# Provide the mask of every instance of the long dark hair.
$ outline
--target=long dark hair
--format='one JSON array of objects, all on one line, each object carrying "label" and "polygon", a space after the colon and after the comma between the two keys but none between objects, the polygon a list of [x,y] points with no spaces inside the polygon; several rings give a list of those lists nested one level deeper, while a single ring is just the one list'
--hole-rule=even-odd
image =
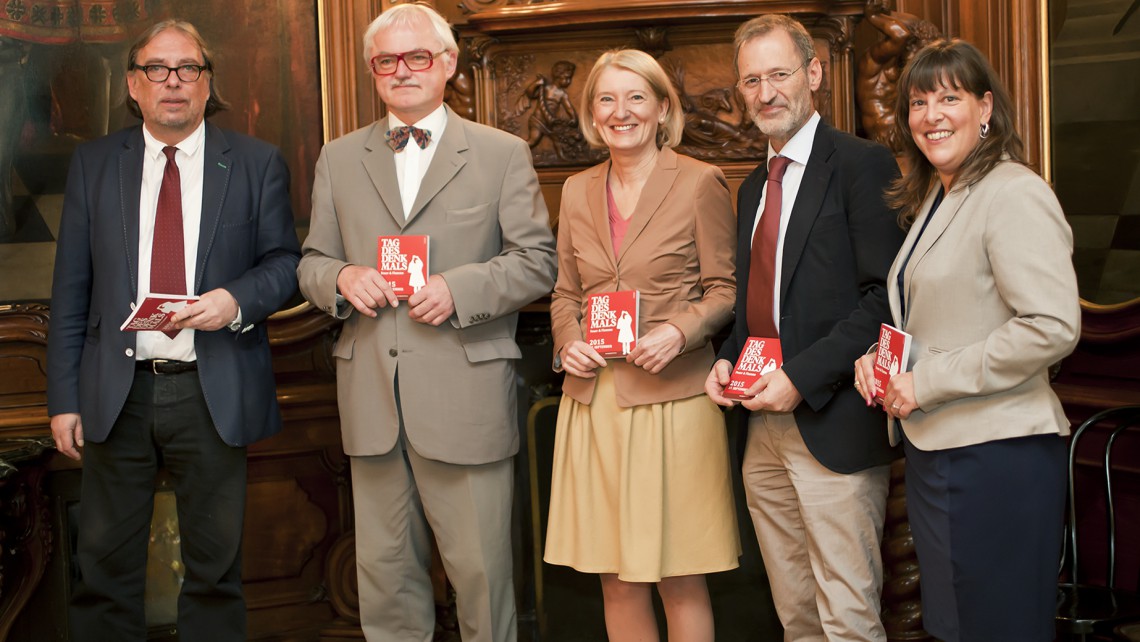
[{"label": "long dark hair", "polygon": [[[210,93],[206,103],[204,116],[209,117],[219,111],[228,109],[229,105],[217,92],[214,80],[213,56],[204,39],[192,23],[169,18],[154,25],[138,37],[132,45],[127,56],[127,65],[128,71],[135,69],[137,53],[163,31],[174,29],[189,37],[199,48],[203,58],[205,68],[204,73],[208,78]],[[127,107],[131,114],[140,119],[144,118],[137,102],[132,98],[128,91],[126,101]]]},{"label": "long dark hair", "polygon": [[919,51],[907,64],[899,80],[894,126],[896,136],[902,145],[902,156],[909,169],[906,175],[898,178],[886,192],[887,203],[899,210],[899,222],[905,229],[913,223],[925,198],[938,179],[937,172],[915,143],[909,124],[909,110],[912,91],[927,92],[946,87],[969,92],[980,100],[989,91],[992,96],[992,110],[988,133],[965,159],[949,189],[958,189],[974,184],[988,173],[1006,155],[1015,162],[1025,164],[1024,145],[1015,128],[1013,107],[1007,91],[984,55],[974,45],[959,39],[941,39],[932,42]]}]

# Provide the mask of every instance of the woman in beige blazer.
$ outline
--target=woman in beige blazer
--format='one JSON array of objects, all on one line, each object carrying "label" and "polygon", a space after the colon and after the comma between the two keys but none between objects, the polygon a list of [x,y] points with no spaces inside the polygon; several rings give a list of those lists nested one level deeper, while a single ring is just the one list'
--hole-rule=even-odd
[{"label": "woman in beige blazer", "polygon": [[[683,131],[683,115],[677,94],[657,62],[642,51],[626,50],[604,53],[591,71],[582,95],[582,132],[593,147],[608,147],[611,160],[569,178],[564,186],[558,223],[559,274],[551,305],[556,367],[566,372],[558,421],[545,561],[601,575],[607,627],[610,640],[656,640],[658,633],[651,602],[651,587],[656,583],[667,613],[670,640],[713,640],[712,611],[703,574],[737,567],[740,549],[730,484],[729,458],[722,414],[703,393],[703,381],[715,358],[708,339],[729,321],[735,295],[734,277],[735,219],[725,179],[718,168],[674,153]],[[640,314],[633,328],[636,344],[626,358],[607,361],[583,339],[588,295],[634,289],[640,293]]]},{"label": "woman in beige blazer", "polygon": [[[1009,97],[984,56],[969,43],[953,40],[933,42],[911,59],[900,80],[896,120],[910,172],[887,193],[910,230],[888,277],[894,325],[913,335],[909,368],[889,381],[883,401],[894,441],[900,424],[905,453],[908,511],[920,567],[924,627],[943,641],[1017,640],[1027,642],[1053,640],[1056,580],[1063,524],[1067,419],[1049,384],[1048,367],[1071,352],[1078,338],[1079,308],[1070,229],[1050,187],[1025,165]],[[874,354],[856,362],[856,386],[872,404]]]}]

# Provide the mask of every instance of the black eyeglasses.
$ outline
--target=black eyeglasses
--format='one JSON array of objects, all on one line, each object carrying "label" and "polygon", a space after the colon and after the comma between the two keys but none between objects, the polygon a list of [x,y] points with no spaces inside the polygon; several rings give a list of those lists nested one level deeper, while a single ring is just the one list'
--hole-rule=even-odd
[{"label": "black eyeglasses", "polygon": [[373,74],[380,76],[392,75],[396,72],[399,62],[403,61],[410,71],[423,71],[431,68],[435,57],[445,53],[447,49],[434,53],[424,49],[417,49],[399,54],[391,53],[386,53],[375,56],[369,62]]},{"label": "black eyeglasses", "polygon": [[142,70],[148,80],[158,83],[167,81],[171,72],[175,73],[180,81],[189,83],[197,81],[200,78],[203,71],[209,69],[208,66],[192,64],[186,64],[175,67],[170,67],[163,65],[154,64],[146,65],[137,65],[132,63],[129,70]]}]

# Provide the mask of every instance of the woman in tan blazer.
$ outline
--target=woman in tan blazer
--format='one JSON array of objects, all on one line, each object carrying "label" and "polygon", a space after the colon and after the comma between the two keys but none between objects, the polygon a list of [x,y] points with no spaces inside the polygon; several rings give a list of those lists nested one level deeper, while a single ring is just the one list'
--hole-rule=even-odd
[{"label": "woman in tan blazer", "polygon": [[[730,483],[729,457],[722,414],[703,393],[703,381],[715,358],[709,338],[729,321],[735,295],[734,277],[735,219],[725,179],[718,168],[675,153],[684,125],[679,98],[657,61],[642,51],[624,50],[605,53],[590,72],[582,97],[582,132],[594,147],[609,147],[610,160],[569,178],[564,185],[558,227],[559,274],[551,305],[556,367],[566,372],[558,421],[545,561],[601,575],[607,627],[610,640],[655,640],[659,636],[651,602],[651,587],[656,583],[666,610],[670,639],[712,641],[714,620],[703,574],[737,567],[740,550]],[[636,344],[626,358],[607,361],[583,339],[588,295],[634,289],[640,293],[640,313],[634,330]]]},{"label": "woman in tan blazer", "polygon": [[[1067,420],[1048,379],[1048,367],[1071,352],[1078,338],[1079,308],[1070,230],[1052,190],[1025,165],[1009,97],[984,56],[969,43],[955,40],[933,42],[915,56],[901,75],[896,120],[910,172],[887,193],[909,231],[888,278],[894,325],[913,335],[909,368],[889,381],[883,402],[894,441],[900,424],[906,460],[908,512],[920,566],[924,627],[943,641],[1019,640],[1027,642],[1053,640],[1056,581],[1063,522]],[[874,354],[856,362],[856,386],[872,404]]]}]

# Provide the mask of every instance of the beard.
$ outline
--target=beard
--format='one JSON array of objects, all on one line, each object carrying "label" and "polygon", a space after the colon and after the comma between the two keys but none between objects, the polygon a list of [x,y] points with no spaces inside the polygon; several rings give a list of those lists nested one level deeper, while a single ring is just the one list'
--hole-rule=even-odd
[{"label": "beard", "polygon": [[[758,129],[768,137],[786,141],[806,123],[812,112],[812,103],[810,94],[792,99],[786,99],[749,106],[749,114]],[[765,107],[775,105],[785,108],[772,116],[764,116],[761,110]]]}]

